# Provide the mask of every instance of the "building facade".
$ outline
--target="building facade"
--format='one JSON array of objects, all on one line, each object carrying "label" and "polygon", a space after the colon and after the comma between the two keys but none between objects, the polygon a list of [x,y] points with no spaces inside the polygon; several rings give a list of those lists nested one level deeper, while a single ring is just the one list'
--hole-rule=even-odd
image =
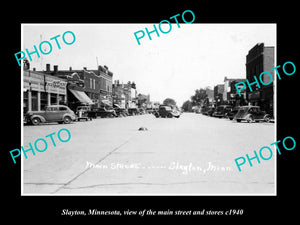
[{"label": "building facade", "polygon": [[137,97],[136,84],[133,82],[128,81],[126,84],[120,83],[119,80],[116,80],[113,85],[113,100],[114,104],[118,104],[119,105],[123,108],[136,108],[138,102]]},{"label": "building facade", "polygon": [[[232,106],[238,105],[236,106],[243,105],[244,103],[245,102],[243,102],[246,98],[246,92],[245,90],[241,91],[241,93],[242,97],[239,97],[237,93],[237,91],[235,87],[235,84],[241,82],[246,82],[246,79],[242,78],[228,78],[225,76],[224,80],[224,84],[223,99],[224,103],[234,105]],[[242,102],[243,104],[241,104]]]},{"label": "building facade", "polygon": [[61,104],[66,105],[67,103],[67,80],[53,76],[37,72],[33,70],[23,70],[23,112],[25,113],[28,111],[38,111],[43,110],[45,106],[57,104]]},{"label": "building facade", "polygon": [[46,71],[39,71],[45,74],[49,74],[53,76],[67,80],[68,84],[68,101],[72,109],[79,104],[87,104],[92,105],[95,107],[100,107],[104,105],[112,105],[112,86],[113,72],[109,71],[107,66],[98,66],[98,70],[89,70],[85,67],[81,70],[73,70],[70,66],[69,70],[58,70],[58,66],[54,64],[53,70],[50,70],[50,64],[46,64]]},{"label": "building facade", "polygon": [[224,88],[224,84],[219,84],[215,86],[214,89],[214,99],[215,103],[217,106],[221,104],[223,104],[223,98]]},{"label": "building facade", "polygon": [[[274,47],[270,47],[264,46],[264,43],[258,43],[251,49],[249,51],[246,57],[246,77],[250,84],[256,81],[255,80],[254,75],[259,81],[260,74],[265,71],[271,72],[273,82],[266,86],[260,83],[260,88],[255,84],[251,85],[252,91],[251,91],[247,84],[246,91],[247,99],[251,105],[257,105],[261,107],[261,109],[267,111],[267,113],[273,113],[274,102],[273,98],[274,94],[274,71],[269,70],[274,67]],[[264,83],[268,83],[271,81],[271,77],[264,73],[261,77]]]}]

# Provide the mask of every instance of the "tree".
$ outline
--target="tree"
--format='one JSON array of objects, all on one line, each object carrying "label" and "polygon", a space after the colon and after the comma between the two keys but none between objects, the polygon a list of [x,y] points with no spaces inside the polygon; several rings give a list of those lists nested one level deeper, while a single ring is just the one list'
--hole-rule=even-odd
[{"label": "tree", "polygon": [[206,90],[201,88],[200,89],[196,89],[195,91],[195,95],[191,96],[191,102],[193,106],[196,106],[201,104],[201,102],[203,102],[207,97]]},{"label": "tree", "polygon": [[182,106],[183,111],[186,112],[192,112],[192,104],[190,100],[188,100],[184,102]]},{"label": "tree", "polygon": [[176,103],[174,99],[170,98],[166,98],[163,102],[164,105],[172,106],[177,104]]}]

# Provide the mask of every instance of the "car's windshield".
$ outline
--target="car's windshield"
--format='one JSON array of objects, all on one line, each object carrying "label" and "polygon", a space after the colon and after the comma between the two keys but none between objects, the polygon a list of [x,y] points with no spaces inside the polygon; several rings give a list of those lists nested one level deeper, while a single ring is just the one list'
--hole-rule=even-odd
[{"label": "car's windshield", "polygon": [[173,109],[169,106],[161,106],[160,109],[168,111],[171,111]]},{"label": "car's windshield", "polygon": [[247,108],[243,107],[242,106],[239,110],[239,112],[243,113],[247,111]]}]

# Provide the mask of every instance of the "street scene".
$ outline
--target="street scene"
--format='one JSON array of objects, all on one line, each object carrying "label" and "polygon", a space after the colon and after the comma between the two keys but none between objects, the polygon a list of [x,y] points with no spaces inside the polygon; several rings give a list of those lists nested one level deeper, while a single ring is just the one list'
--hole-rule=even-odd
[{"label": "street scene", "polygon": [[[23,126],[22,131],[22,194],[27,195],[276,195],[276,155],[272,159],[259,162],[254,159],[244,164],[240,172],[234,160],[239,157],[254,157],[254,152],[275,141],[276,113],[276,78],[274,74],[276,51],[276,26],[272,24],[193,24],[185,23],[166,36],[159,36],[155,25],[150,25],[156,30],[149,32],[149,24],[144,24],[150,41],[144,41],[142,46],[137,44],[133,32],[141,29],[141,24],[64,24],[58,25],[22,24],[24,51],[15,54],[17,61],[22,63],[21,72],[22,85],[21,98]],[[68,132],[69,138],[59,136],[60,131]]]},{"label": "street scene", "polygon": [[[55,123],[24,127],[24,143],[29,142],[65,127],[70,131],[71,135],[70,141],[54,147],[49,146],[47,150],[34,156],[30,155],[28,159],[23,159],[23,194],[75,194],[112,195],[116,194],[130,195],[135,194],[142,195],[153,194],[173,195],[232,194],[274,194],[275,186],[275,158],[260,163],[253,162],[254,166],[245,165],[240,173],[233,159],[259,149],[269,143],[274,142],[274,123],[261,122],[257,123],[238,122],[227,119],[221,119],[193,113],[183,113],[180,118],[157,118],[151,114],[117,118],[101,118],[86,122],[78,122],[65,125]],[[140,131],[139,127],[146,127],[146,131]],[[190,163],[195,170],[188,169]],[[30,148],[25,143],[24,148]]]}]

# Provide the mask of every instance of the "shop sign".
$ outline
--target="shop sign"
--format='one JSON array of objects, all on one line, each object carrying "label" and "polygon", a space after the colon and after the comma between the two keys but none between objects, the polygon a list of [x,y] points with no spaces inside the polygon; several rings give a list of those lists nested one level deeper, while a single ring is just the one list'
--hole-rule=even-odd
[{"label": "shop sign", "polygon": [[249,100],[255,100],[260,99],[260,92],[259,91],[255,91],[257,92],[249,93]]},{"label": "shop sign", "polygon": [[66,88],[67,84],[67,82],[59,80],[55,80],[46,82],[46,86],[49,86],[55,88]]}]

